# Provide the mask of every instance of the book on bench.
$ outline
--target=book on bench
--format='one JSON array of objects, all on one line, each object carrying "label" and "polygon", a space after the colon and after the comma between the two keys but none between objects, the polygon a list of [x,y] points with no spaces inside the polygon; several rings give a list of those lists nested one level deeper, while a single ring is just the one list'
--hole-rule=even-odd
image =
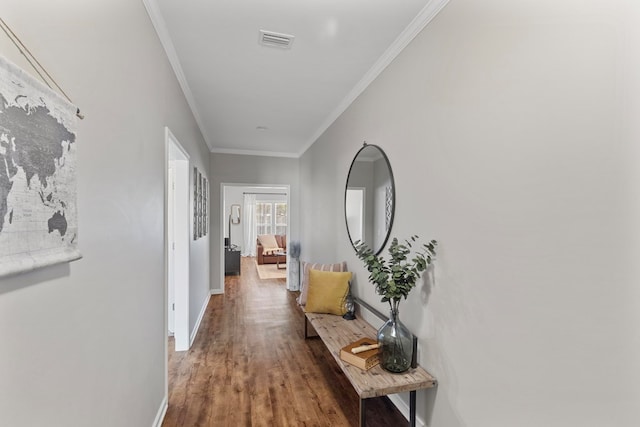
[{"label": "book on bench", "polygon": [[362,338],[344,347],[340,351],[340,359],[363,370],[367,370],[379,364],[379,354],[380,350],[379,348],[363,351],[356,354],[352,353],[352,349],[366,345],[376,345],[378,340],[369,338]]}]

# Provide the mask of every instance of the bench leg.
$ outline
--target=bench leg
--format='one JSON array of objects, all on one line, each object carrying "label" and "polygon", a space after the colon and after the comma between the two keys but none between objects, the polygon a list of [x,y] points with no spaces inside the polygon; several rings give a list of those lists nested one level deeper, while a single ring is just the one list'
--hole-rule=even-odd
[{"label": "bench leg", "polygon": [[366,423],[366,410],[365,399],[360,398],[360,407],[359,422],[359,426],[361,427],[365,427]]},{"label": "bench leg", "polygon": [[308,337],[308,321],[306,316],[304,316],[304,338],[307,339]]},{"label": "bench leg", "polygon": [[415,427],[416,425],[416,391],[411,391],[410,394],[410,418],[409,423],[410,427]]}]

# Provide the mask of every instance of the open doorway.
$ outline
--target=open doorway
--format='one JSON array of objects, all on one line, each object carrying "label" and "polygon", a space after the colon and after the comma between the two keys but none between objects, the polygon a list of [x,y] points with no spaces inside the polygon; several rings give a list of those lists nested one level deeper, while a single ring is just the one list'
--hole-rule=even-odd
[{"label": "open doorway", "polygon": [[365,205],[365,195],[366,189],[363,187],[351,187],[346,189],[345,207],[347,227],[351,241],[354,242],[361,241],[359,242],[370,241],[365,238],[364,231]]},{"label": "open doorway", "polygon": [[[225,274],[228,266],[234,266],[227,258],[236,251],[244,257],[257,257],[257,234],[272,234],[284,237],[285,248],[289,247],[291,214],[290,207],[290,185],[262,184],[241,184],[221,183],[220,220],[221,238],[220,245],[221,249],[220,265],[226,267],[221,269],[220,276],[220,289],[224,292]],[[287,273],[288,257],[285,250],[284,261],[280,263],[274,262],[274,268],[284,269],[284,274],[286,278],[287,288],[289,287],[289,277]],[[233,214],[240,211],[239,219],[237,222]]]},{"label": "open doorway", "polygon": [[189,156],[169,129],[165,127],[166,157],[167,161],[166,170],[166,246],[166,255],[167,323],[167,335],[173,335],[175,342],[175,351],[181,351],[188,350],[190,345],[189,334],[189,269],[190,222]]}]

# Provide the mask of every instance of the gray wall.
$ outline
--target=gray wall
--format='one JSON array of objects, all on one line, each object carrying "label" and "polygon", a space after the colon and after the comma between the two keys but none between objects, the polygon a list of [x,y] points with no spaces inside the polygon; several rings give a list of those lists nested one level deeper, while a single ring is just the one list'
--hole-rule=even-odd
[{"label": "gray wall", "polygon": [[226,217],[221,220],[221,207],[223,202],[221,194],[221,184],[271,184],[283,186],[290,185],[290,204],[289,208],[290,222],[290,241],[299,240],[299,200],[300,196],[299,175],[299,160],[295,158],[289,158],[211,153],[210,157],[211,191],[211,291],[218,294],[221,290],[221,270],[225,268],[219,264],[223,245],[223,221],[228,221]]},{"label": "gray wall", "polygon": [[343,218],[343,190],[350,161],[364,141],[382,146],[390,158],[397,187],[397,210],[392,235],[404,238],[413,234],[441,241],[432,280],[420,283],[401,307],[401,318],[419,338],[419,361],[440,381],[437,390],[418,393],[419,416],[433,427],[558,426],[637,426],[640,376],[640,312],[638,259],[638,155],[640,99],[640,11],[637,2],[565,1],[528,2],[453,0],[301,158],[302,247],[313,261],[346,261],[355,273],[355,293],[386,311],[348,241]]},{"label": "gray wall", "polygon": [[[193,163],[205,173],[208,169],[208,152],[141,1],[117,0],[61,3],[38,0],[4,0],[1,14],[87,116],[78,126],[78,178],[79,246],[85,258],[72,263],[47,268],[0,281],[0,423],[4,426],[151,426],[165,396],[165,376],[164,193],[165,167],[164,125],[168,125],[189,153]],[[208,293],[208,238],[191,244],[192,324]],[[21,56],[3,35],[0,39],[1,53],[30,72]]]}]

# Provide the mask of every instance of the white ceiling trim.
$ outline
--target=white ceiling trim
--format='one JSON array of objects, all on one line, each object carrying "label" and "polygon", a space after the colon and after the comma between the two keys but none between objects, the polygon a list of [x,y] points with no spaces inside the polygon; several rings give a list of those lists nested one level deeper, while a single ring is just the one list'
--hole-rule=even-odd
[{"label": "white ceiling trim", "polygon": [[153,25],[164,49],[188,104],[200,131],[210,151],[214,150],[211,141],[208,136],[203,125],[203,122],[196,106],[195,100],[188,84],[178,57],[165,23],[156,1],[154,0],[142,0],[149,15]]},{"label": "white ceiling trim", "polygon": [[420,12],[383,54],[330,115],[328,116],[320,127],[313,135],[297,156],[302,156],[313,144],[340,116],[357,98],[386,68],[402,51],[433,19],[444,7],[448,4],[449,0],[431,0]]},{"label": "white ceiling trim", "polygon": [[296,158],[302,156],[311,146],[331,125],[384,70],[402,51],[433,19],[447,4],[450,0],[432,0],[428,3],[390,46],[342,101],[331,114],[329,114],[323,123],[298,153],[281,153],[266,151],[226,149],[214,147],[206,132],[205,128],[176,52],[157,4],[156,0],[142,0],[146,8],[155,29],[198,126],[209,149],[213,153],[266,156]]},{"label": "white ceiling trim", "polygon": [[298,158],[301,156],[296,153],[276,152],[268,151],[248,150],[232,149],[214,148],[210,150],[213,153],[226,154],[249,155],[261,156],[274,157]]}]

